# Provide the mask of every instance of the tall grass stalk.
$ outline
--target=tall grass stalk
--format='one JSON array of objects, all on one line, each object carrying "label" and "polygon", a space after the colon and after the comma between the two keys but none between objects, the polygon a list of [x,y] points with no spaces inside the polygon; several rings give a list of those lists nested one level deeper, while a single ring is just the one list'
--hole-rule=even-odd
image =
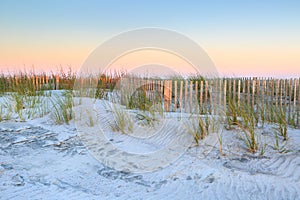
[{"label": "tall grass stalk", "polygon": [[286,141],[288,138],[288,122],[286,120],[285,112],[281,109],[277,109],[276,114],[276,122],[277,128],[276,126],[275,130],[281,137],[282,135],[283,141]]},{"label": "tall grass stalk", "polygon": [[19,118],[20,121],[24,121],[23,114],[23,110],[25,109],[24,102],[24,96],[17,93],[11,93],[10,98],[11,96],[11,101],[14,107],[14,112],[18,114]]},{"label": "tall grass stalk", "polygon": [[240,114],[240,107],[239,107],[237,102],[236,102],[231,98],[229,98],[228,101],[228,107],[225,114],[227,123],[227,129],[231,129],[233,125],[238,125],[238,117]]},{"label": "tall grass stalk", "polygon": [[93,117],[92,112],[90,110],[86,109],[86,112],[88,116],[88,120],[87,124],[88,126],[93,127],[95,123]]},{"label": "tall grass stalk", "polygon": [[113,115],[113,122],[111,125],[113,131],[119,131],[123,133],[123,134],[133,132],[134,125],[132,120],[130,116],[126,111],[126,110],[119,105],[114,103],[113,102],[110,106],[110,110],[112,111]]},{"label": "tall grass stalk", "polygon": [[72,92],[65,92],[62,96],[56,95],[54,100],[51,99],[52,106],[53,108],[52,115],[55,122],[55,123],[59,124],[63,124],[64,123],[69,124],[70,120],[72,120],[74,115],[72,110],[73,104],[73,99]]},{"label": "tall grass stalk", "polygon": [[241,107],[241,115],[242,121],[238,123],[238,125],[242,130],[244,134],[242,134],[240,138],[241,138],[244,143],[249,151],[252,153],[255,153],[258,149],[258,142],[257,135],[255,131],[256,123],[257,125],[257,120],[255,116],[254,110],[249,106],[246,105]]},{"label": "tall grass stalk", "polygon": [[218,130],[217,135],[217,137],[219,145],[219,152],[221,156],[225,156],[225,154],[223,152],[223,132],[221,129],[220,133]]},{"label": "tall grass stalk", "polygon": [[207,125],[206,124],[201,115],[197,115],[195,118],[195,116],[191,116],[189,119],[189,120],[186,125],[186,127],[188,131],[193,137],[197,145],[199,145],[201,139],[202,141],[204,138],[208,133]]}]

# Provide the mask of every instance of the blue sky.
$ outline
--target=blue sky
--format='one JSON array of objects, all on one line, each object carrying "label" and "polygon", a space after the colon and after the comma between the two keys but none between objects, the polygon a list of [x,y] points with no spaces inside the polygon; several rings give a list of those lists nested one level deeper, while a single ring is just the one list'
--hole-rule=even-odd
[{"label": "blue sky", "polygon": [[[267,54],[268,60],[283,54],[283,58],[290,66],[289,70],[298,67],[300,63],[294,54],[300,53],[300,1],[259,0],[229,1],[159,1],[109,0],[105,1],[87,0],[53,0],[49,1],[25,0],[0,0],[0,41],[1,45],[0,50],[2,62],[0,66],[13,65],[14,60],[16,66],[21,63],[29,65],[34,64],[40,64],[40,60],[31,55],[26,57],[26,49],[33,54],[37,51],[37,58],[40,50],[46,49],[46,53],[55,53],[55,47],[59,51],[76,51],[74,55],[80,54],[82,58],[74,60],[71,55],[67,56],[66,60],[53,58],[53,63],[48,59],[49,65],[59,62],[63,64],[68,63],[79,66],[85,55],[106,39],[120,32],[141,27],[160,27],[175,30],[187,35],[200,44],[223,70],[231,70],[230,65],[241,66],[243,61],[240,57],[235,58],[234,53],[250,53],[255,54],[255,48],[261,53],[262,49],[269,52],[278,49],[271,55]],[[265,64],[272,65],[271,61],[253,62],[258,69]],[[225,58],[220,58],[228,52],[232,53]],[[17,56],[13,58],[14,49]],[[83,49],[81,53],[76,48]],[[232,57],[232,61],[225,60]],[[283,59],[278,63],[284,63]],[[280,67],[276,65],[276,69]]]}]

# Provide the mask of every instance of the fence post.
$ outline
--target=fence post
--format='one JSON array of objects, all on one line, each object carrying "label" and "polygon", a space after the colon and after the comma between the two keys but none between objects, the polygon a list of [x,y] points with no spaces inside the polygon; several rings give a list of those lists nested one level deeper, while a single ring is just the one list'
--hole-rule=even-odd
[{"label": "fence post", "polygon": [[59,90],[59,77],[60,76],[56,75],[56,90]]},{"label": "fence post", "polygon": [[226,106],[227,108],[226,95],[226,91],[227,87],[226,89],[227,85],[226,86],[227,83],[225,78],[224,83],[224,101],[223,99],[224,103],[224,113],[226,113],[226,108],[227,110]]},{"label": "fence post", "polygon": [[222,90],[223,92],[222,87],[222,81],[224,80],[220,79],[219,82],[219,109],[221,109],[222,101]]},{"label": "fence post", "polygon": [[49,77],[47,75],[46,77],[46,81],[47,89],[49,89],[48,80],[49,82]]},{"label": "fence post", "polygon": [[210,99],[209,97],[210,101],[209,105],[210,103],[209,111],[211,115],[212,113],[212,99],[213,93],[212,89],[213,91],[212,86],[213,82],[212,78],[209,82],[209,86],[210,96],[209,95]]},{"label": "fence post", "polygon": [[248,79],[247,82],[247,102],[249,106],[250,104],[250,79]]},{"label": "fence post", "polygon": [[34,90],[36,90],[35,81],[35,79],[34,74],[31,79],[32,79],[32,83]]},{"label": "fence post", "polygon": [[172,111],[172,106],[173,92],[172,93],[173,89],[172,80],[170,80],[168,81],[169,89],[169,111]]},{"label": "fence post", "polygon": [[284,110],[285,116],[286,118],[287,106],[287,99],[289,86],[288,85],[288,79],[286,79],[284,83],[285,84],[284,91],[285,89],[284,102]]},{"label": "fence post", "polygon": [[260,99],[260,78],[258,78],[257,81],[256,96],[257,94],[256,103],[259,107]]},{"label": "fence post", "polygon": [[183,90],[183,81],[180,81],[180,112],[182,112],[182,108],[183,100],[182,102]]},{"label": "fence post", "polygon": [[186,113],[187,111],[187,107],[188,103],[187,105],[188,90],[188,82],[186,79],[185,84],[185,95],[184,104],[185,108],[184,109]]},{"label": "fence post", "polygon": [[204,109],[205,107],[205,113],[207,113],[208,98],[208,91],[209,87],[208,89],[209,85],[208,87],[208,82],[206,79],[205,84],[205,104]]},{"label": "fence post", "polygon": [[200,115],[202,113],[203,109],[203,81],[201,81],[200,84]]},{"label": "fence post", "polygon": [[193,98],[193,81],[190,81],[190,85],[189,89],[190,95],[190,113],[192,113],[193,107],[193,102],[192,104]]},{"label": "fence post", "polygon": [[256,84],[256,80],[253,80],[252,85],[252,107],[254,110],[254,106],[255,102],[254,103],[255,99],[255,94],[256,90],[255,92]]},{"label": "fence post", "polygon": [[297,115],[297,125],[299,128],[300,123],[300,119],[299,121],[300,115],[300,77],[297,82],[298,82],[298,99],[297,103],[298,101]]},{"label": "fence post", "polygon": [[238,107],[240,107],[240,90],[241,82],[239,78],[238,81],[238,92],[237,90],[238,94],[237,92],[238,96]]},{"label": "fence post", "polygon": [[165,79],[163,83],[164,85],[163,95],[164,99],[164,110],[168,112],[169,110],[169,96],[168,81],[166,80]]},{"label": "fence post", "polygon": [[261,100],[262,104],[261,102],[262,105],[261,105],[263,108],[263,114],[264,118],[266,118],[266,114],[267,112],[266,108],[267,109],[265,105],[265,95],[266,83],[266,79],[264,78],[262,78],[262,87],[261,96],[262,94]]},{"label": "fence post", "polygon": [[213,79],[213,84],[214,82],[213,86],[214,86],[213,88],[214,98],[213,102],[214,114],[218,113],[217,112],[217,108],[218,94],[218,79]]},{"label": "fence post", "polygon": [[195,107],[197,114],[199,112],[198,105],[199,105],[198,102],[198,81],[196,81],[195,84],[195,95],[196,99],[195,97],[196,107]]},{"label": "fence post", "polygon": [[278,100],[279,86],[280,81],[278,78],[276,81],[276,87],[275,91],[276,89],[275,94],[276,92],[275,96],[276,94],[275,101],[276,109],[278,106]]},{"label": "fence post", "polygon": [[177,82],[175,79],[174,84],[174,112],[176,112],[177,106]]},{"label": "fence post", "polygon": [[39,90],[39,76],[36,76],[35,79],[36,90]]},{"label": "fence post", "polygon": [[243,89],[242,93],[243,93],[242,97],[243,105],[246,105],[246,79],[242,79],[243,85]]},{"label": "fence post", "polygon": [[18,86],[18,76],[15,76],[15,85]]},{"label": "fence post", "polygon": [[280,98],[279,100],[280,106],[280,110],[282,110],[282,106],[283,102],[282,103],[283,93],[283,87],[284,89],[283,84],[284,80],[281,79],[280,82],[280,87],[279,85],[280,89],[280,96],[279,94]]},{"label": "fence post", "polygon": [[288,119],[290,119],[291,115],[291,104],[292,96],[293,84],[292,77],[289,81],[289,100],[288,113],[289,111],[288,115]]},{"label": "fence post", "polygon": [[296,113],[296,101],[297,87],[297,79],[294,79],[294,90],[293,105],[293,116],[296,116],[297,118],[295,111]]}]

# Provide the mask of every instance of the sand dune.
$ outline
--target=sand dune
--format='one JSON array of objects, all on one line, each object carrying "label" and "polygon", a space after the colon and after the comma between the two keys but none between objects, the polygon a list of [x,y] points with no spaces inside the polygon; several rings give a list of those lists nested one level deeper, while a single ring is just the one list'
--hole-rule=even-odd
[{"label": "sand dune", "polygon": [[[212,134],[202,141],[198,147],[193,146],[188,149],[170,164],[150,172],[136,173],[115,170],[96,159],[91,152],[91,147],[96,148],[95,144],[89,143],[76,128],[74,121],[69,125],[54,125],[48,116],[22,123],[19,122],[5,121],[0,123],[0,199],[300,199],[300,142],[299,129],[289,129],[289,139],[286,147],[291,152],[279,153],[272,149],[272,141],[269,142],[264,155],[252,154],[246,151],[237,136],[237,130],[224,131],[224,151],[227,156],[220,156],[216,135]],[[166,141],[172,141],[175,132],[183,129],[174,129],[174,116],[167,116],[162,130],[173,130],[171,131],[160,131],[161,135],[145,135],[145,138],[112,132],[106,135],[107,139],[114,139],[110,141],[119,149],[135,153],[139,150],[143,152],[153,152],[164,147]],[[135,165],[140,166],[137,159]],[[109,129],[109,125],[102,128]]]}]

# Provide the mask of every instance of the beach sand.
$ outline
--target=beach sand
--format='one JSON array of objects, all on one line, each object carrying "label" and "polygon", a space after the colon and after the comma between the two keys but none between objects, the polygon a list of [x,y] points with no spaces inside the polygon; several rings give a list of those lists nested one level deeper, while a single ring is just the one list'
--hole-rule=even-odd
[{"label": "beach sand", "polygon": [[[193,145],[189,148],[171,164],[160,169],[151,172],[135,173],[115,170],[103,164],[92,155],[80,137],[73,119],[69,125],[55,125],[49,115],[40,118],[31,120],[26,122],[4,121],[0,123],[0,199],[146,199],[300,199],[300,133],[299,129],[288,128],[289,138],[285,148],[286,152],[280,153],[272,148],[274,142],[271,124],[258,131],[266,142],[266,152],[262,155],[249,153],[239,138],[239,129],[223,130],[223,149],[226,156],[220,156],[218,140],[215,134],[211,134],[201,141],[199,146]],[[120,148],[135,151],[140,149],[136,141],[125,139],[131,135],[114,134],[114,141]],[[142,151],[152,150],[153,146],[148,144],[141,147]],[[171,128],[172,124],[167,125]]]}]

